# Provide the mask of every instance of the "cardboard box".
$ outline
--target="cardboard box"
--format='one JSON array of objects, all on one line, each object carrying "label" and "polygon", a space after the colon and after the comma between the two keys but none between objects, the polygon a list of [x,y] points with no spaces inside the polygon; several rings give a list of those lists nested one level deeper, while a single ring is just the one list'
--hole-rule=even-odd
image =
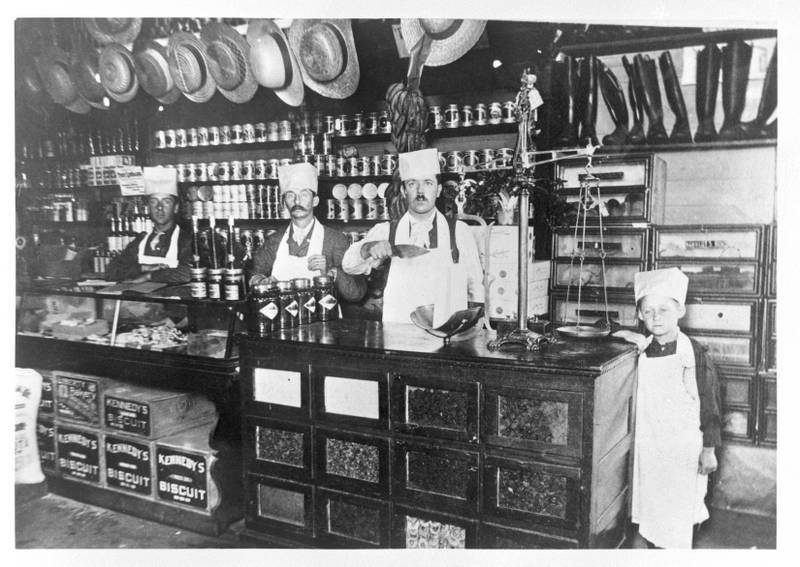
[{"label": "cardboard box", "polygon": [[[508,285],[517,285],[519,265],[515,262],[511,263],[501,262],[491,262],[488,267],[487,276],[488,274],[490,283],[501,280],[508,282]],[[546,280],[550,279],[551,262],[548,260],[533,261],[528,266],[528,282],[532,282]]]},{"label": "cardboard box", "polygon": [[60,420],[67,420],[72,422],[95,426],[101,426],[101,403],[103,392],[107,389],[122,385],[121,382],[109,378],[59,371],[53,371],[55,390],[56,417]]},{"label": "cardboard box", "polygon": [[44,415],[40,413],[37,422],[36,432],[37,434],[37,442],[40,462],[43,470],[53,472],[57,472],[56,441],[56,433],[54,420],[52,416]]},{"label": "cardboard box", "polygon": [[[504,280],[497,280],[489,286],[489,298],[488,307],[490,311],[489,316],[494,319],[517,319],[518,297],[516,281],[509,285]],[[528,317],[544,315],[548,312],[549,297],[548,293],[549,279],[528,282]]]},{"label": "cardboard box", "polygon": [[53,416],[55,406],[54,395],[54,388],[52,371],[46,370],[37,370],[42,377],[42,388],[39,409],[39,413]]},{"label": "cardboard box", "polygon": [[103,482],[104,474],[100,448],[102,440],[102,434],[98,431],[90,428],[56,422],[55,430],[56,434],[56,451],[58,462],[58,471],[63,478],[85,482],[99,485]]},{"label": "cardboard box", "polygon": [[209,440],[214,424],[208,424],[180,433],[156,441],[156,496],[158,501],[210,513],[220,505],[220,493],[215,481],[209,472],[216,460],[216,451],[210,447]]},{"label": "cardboard box", "polygon": [[154,459],[154,443],[148,441],[110,433],[104,435],[103,450],[105,469],[105,486],[110,489],[145,497],[153,497],[153,490],[155,474]]}]

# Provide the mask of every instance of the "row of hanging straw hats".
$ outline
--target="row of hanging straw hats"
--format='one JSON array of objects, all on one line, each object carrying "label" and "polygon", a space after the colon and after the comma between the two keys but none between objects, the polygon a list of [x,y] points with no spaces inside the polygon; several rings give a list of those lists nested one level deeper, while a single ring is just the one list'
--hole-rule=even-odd
[{"label": "row of hanging straw hats", "polygon": [[[140,87],[162,104],[173,104],[182,95],[196,103],[209,101],[217,90],[230,101],[244,103],[252,99],[259,85],[272,89],[281,100],[292,106],[299,106],[304,100],[304,85],[326,97],[340,99],[350,97],[359,85],[360,71],[350,19],[301,19],[284,23],[286,30],[269,18],[248,21],[246,36],[227,24],[213,22],[204,26],[198,35],[187,32],[175,32],[166,40],[137,40],[141,27],[141,18],[98,18],[86,20],[86,28],[101,48],[78,41],[70,54],[57,47],[47,47],[36,60],[36,67],[44,89],[54,101],[73,112],[86,113],[92,108],[109,108],[105,96],[122,103],[133,100]],[[477,42],[486,25],[484,20],[419,20],[402,20],[402,33],[409,50],[426,33],[434,39],[427,66],[446,65],[459,58]],[[38,89],[31,66],[21,65],[22,86],[31,94]]]}]

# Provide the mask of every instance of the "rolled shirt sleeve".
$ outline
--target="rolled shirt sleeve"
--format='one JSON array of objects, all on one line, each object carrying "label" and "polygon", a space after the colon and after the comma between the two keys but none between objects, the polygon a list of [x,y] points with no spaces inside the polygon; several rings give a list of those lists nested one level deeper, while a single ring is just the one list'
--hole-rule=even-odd
[{"label": "rolled shirt sleeve", "polygon": [[365,243],[375,241],[388,240],[389,236],[390,222],[385,222],[373,226],[368,232],[365,238],[349,246],[342,259],[342,268],[347,274],[356,275],[369,275],[372,269],[378,266],[382,262],[372,259],[366,259],[362,258],[361,253],[362,248]]}]

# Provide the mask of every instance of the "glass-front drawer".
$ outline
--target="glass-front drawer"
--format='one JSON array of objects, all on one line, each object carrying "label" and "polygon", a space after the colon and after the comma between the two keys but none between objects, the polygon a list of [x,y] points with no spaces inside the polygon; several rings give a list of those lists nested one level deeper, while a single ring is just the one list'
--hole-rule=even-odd
[{"label": "glass-front drawer", "polygon": [[724,436],[731,439],[746,439],[750,438],[752,429],[752,414],[750,410],[740,408],[724,407],[722,411],[722,431]]},{"label": "glass-front drawer", "polygon": [[721,377],[720,386],[722,400],[724,405],[732,405],[752,407],[752,386],[753,382],[752,379],[745,377],[737,377],[725,375]]},{"label": "glass-front drawer", "polygon": [[694,333],[690,333],[691,338],[708,347],[708,351],[709,355],[716,364],[722,365],[741,366],[751,368],[755,368],[755,343],[752,338],[748,337],[732,336],[723,336],[703,335]]},{"label": "glass-front drawer", "polygon": [[767,317],[766,332],[773,336],[777,335],[777,323],[776,319],[777,311],[777,300],[767,300]]},{"label": "glass-front drawer", "polygon": [[291,537],[311,536],[313,532],[312,486],[250,473],[246,475],[247,504],[246,509],[246,521],[249,527]]},{"label": "glass-front drawer", "polygon": [[388,378],[384,369],[365,367],[360,368],[344,366],[329,367],[318,365],[312,369],[313,382],[315,389],[315,414],[317,419],[335,423],[356,425],[386,429],[388,425]]},{"label": "glass-front drawer", "polygon": [[475,548],[477,543],[477,523],[469,520],[395,505],[392,522],[392,547],[398,548],[429,549],[454,549]]},{"label": "glass-front drawer", "polygon": [[393,411],[392,426],[395,431],[432,437],[448,438],[471,442],[478,442],[478,382],[458,382],[430,377],[425,377],[404,373],[392,375],[392,403]]},{"label": "glass-front drawer", "polygon": [[765,350],[766,356],[765,365],[767,370],[773,371],[777,370],[777,338],[768,338],[766,341],[766,346]]},{"label": "glass-front drawer", "polygon": [[318,428],[316,436],[316,458],[317,475],[321,484],[331,487],[365,494],[384,495],[389,493],[389,441],[383,438]]},{"label": "glass-front drawer", "polygon": [[686,304],[686,314],[679,322],[681,329],[687,332],[696,331],[753,333],[755,328],[756,301],[739,303],[707,301],[700,298],[688,298]]},{"label": "glass-front drawer", "polygon": [[634,275],[643,269],[639,264],[613,264],[606,262],[604,268],[601,263],[584,261],[582,267],[577,259],[571,264],[565,261],[556,262],[553,283],[554,288],[566,290],[569,285],[575,290],[580,283],[584,286],[602,288],[605,278],[605,285],[607,289],[620,290],[633,290]]},{"label": "glass-front drawer", "polygon": [[[600,202],[586,212],[587,220],[595,226],[598,222],[601,215],[603,224],[610,224],[622,222],[649,222],[649,193],[644,191],[638,192],[620,192],[602,191],[600,198],[596,198],[596,192],[592,191],[592,198]],[[566,215],[573,225],[580,212],[582,218],[579,195],[562,194],[567,206]]]},{"label": "glass-front drawer", "polygon": [[764,378],[763,387],[763,397],[764,409],[772,411],[777,411],[777,383],[775,378]]},{"label": "glass-front drawer", "polygon": [[529,531],[515,529],[483,523],[480,532],[480,547],[492,549],[554,549],[577,548],[577,541],[573,539],[562,538]]},{"label": "glass-front drawer", "polygon": [[[591,174],[596,177],[601,188],[612,187],[647,187],[650,183],[650,158],[646,156],[636,157],[625,156],[623,157],[608,157],[597,160],[592,165]],[[579,188],[587,173],[585,159],[565,162],[558,165],[556,175],[558,179],[563,180],[563,189],[572,189]]]},{"label": "glass-front drawer", "polygon": [[759,294],[759,282],[758,265],[754,263],[718,263],[714,262],[704,263],[692,263],[658,262],[655,267],[661,269],[672,267],[678,267],[689,279],[688,290],[689,294],[747,295]]},{"label": "glass-front drawer", "polygon": [[270,420],[248,416],[245,421],[245,457],[248,470],[268,474],[272,474],[292,479],[311,480],[311,427],[287,422]]},{"label": "glass-front drawer", "polygon": [[[553,317],[555,321],[566,323],[580,323],[586,325],[592,325],[598,322],[606,322],[606,305],[601,298],[597,299],[583,296],[579,309],[577,294],[572,294],[569,302],[563,297],[553,296]],[[629,301],[622,301],[609,298],[608,305],[608,317],[612,322],[616,322],[621,326],[634,329],[640,326],[632,293]]]},{"label": "glass-front drawer", "polygon": [[769,444],[773,444],[777,443],[777,413],[768,411],[763,413],[763,418],[761,426],[761,437],[762,441]]},{"label": "glass-front drawer", "polygon": [[537,389],[528,390],[500,388],[487,385],[485,393],[485,416],[484,441],[488,444],[580,457],[582,448],[582,394],[551,390]]},{"label": "glass-front drawer", "polygon": [[663,260],[671,258],[696,259],[733,259],[759,261],[760,257],[762,229],[759,225],[755,227],[713,227],[657,228],[655,239],[656,260]]},{"label": "glass-front drawer", "polygon": [[450,449],[438,444],[429,444],[396,442],[394,448],[393,493],[407,501],[425,506],[435,506],[442,510],[458,513],[475,513],[477,509],[477,490],[479,473],[478,453]]},{"label": "glass-front drawer", "polygon": [[373,547],[389,547],[390,523],[389,503],[321,489],[317,493],[316,501],[317,509],[317,522],[320,542],[325,546],[338,547],[373,548]]},{"label": "glass-front drawer", "polygon": [[647,251],[647,233],[644,229],[629,233],[617,228],[609,230],[605,228],[602,233],[597,229],[579,233],[576,237],[574,229],[558,232],[554,236],[553,258],[569,258],[574,254],[576,258],[582,254],[587,258],[599,258],[604,251],[607,259],[626,259],[642,261],[646,259]]},{"label": "glass-front drawer", "polygon": [[272,359],[248,361],[242,363],[243,374],[244,402],[247,413],[252,415],[295,418],[308,418],[310,414],[308,366],[304,364],[297,364]]},{"label": "glass-front drawer", "polygon": [[515,460],[487,455],[484,468],[484,510],[487,515],[510,520],[516,520],[530,528],[535,527],[529,523],[557,526],[570,530],[577,529],[578,525],[581,489],[580,484],[580,469],[546,464],[524,460]]}]

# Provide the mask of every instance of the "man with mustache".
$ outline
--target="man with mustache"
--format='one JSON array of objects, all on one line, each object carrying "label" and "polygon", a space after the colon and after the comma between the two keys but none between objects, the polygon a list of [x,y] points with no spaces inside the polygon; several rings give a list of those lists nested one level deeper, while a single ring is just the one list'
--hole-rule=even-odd
[{"label": "man with mustache", "polygon": [[282,202],[291,214],[291,221],[288,226],[269,236],[254,255],[252,285],[267,281],[285,281],[297,278],[311,278],[322,275],[329,275],[333,277],[340,299],[347,301],[359,301],[366,291],[366,282],[364,278],[347,274],[340,269],[342,258],[349,243],[345,235],[321,224],[313,215],[314,209],[319,204],[317,170],[312,164],[300,163],[280,167],[278,171]]},{"label": "man with mustache", "polygon": [[[434,304],[434,326],[440,325],[456,311],[484,302],[484,289],[482,281],[482,270],[476,244],[465,223],[449,219],[436,209],[436,200],[441,193],[440,166],[436,148],[399,154],[399,172],[403,185],[401,190],[408,210],[399,220],[378,224],[371,229],[363,240],[353,244],[347,251],[342,262],[343,271],[352,274],[367,274],[390,260],[383,297],[382,320],[409,323],[411,314],[418,306]],[[393,256],[393,244],[412,244],[425,248],[429,252],[412,258]]]}]

